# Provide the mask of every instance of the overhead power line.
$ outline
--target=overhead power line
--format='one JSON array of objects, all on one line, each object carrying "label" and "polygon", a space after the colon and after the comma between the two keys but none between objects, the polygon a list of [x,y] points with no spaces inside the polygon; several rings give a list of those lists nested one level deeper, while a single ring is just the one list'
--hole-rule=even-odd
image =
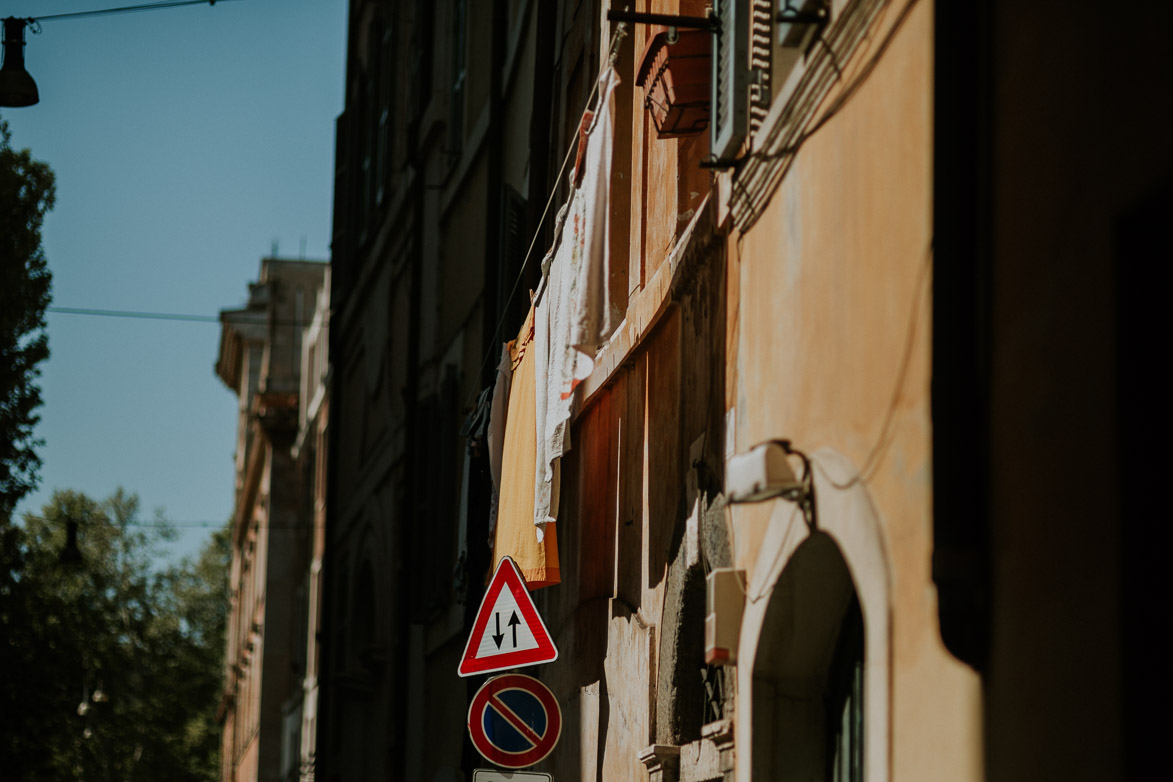
[{"label": "overhead power line", "polygon": [[[118,14],[152,10],[160,10],[184,6],[197,5],[214,5],[218,0],[165,0],[167,1],[86,11],[64,13],[31,17],[30,20],[38,22]],[[230,0],[219,0],[224,3]]]},{"label": "overhead power line", "polygon": [[189,314],[150,312],[86,308],[56,307],[49,306],[46,310],[51,313],[96,316],[179,321],[202,322],[216,323],[220,320],[218,316]]},{"label": "overhead power line", "polygon": [[[176,530],[198,528],[222,528],[232,523],[231,518],[220,521],[207,520],[201,521],[174,521],[163,519],[154,521],[130,520],[125,522],[126,526],[141,528],[172,529]],[[309,531],[313,529],[313,525],[309,523],[295,522],[291,523],[258,523],[258,528],[276,530],[295,530],[299,529]],[[52,519],[31,513],[14,514],[14,518],[34,520],[50,524],[57,523],[62,523],[69,520],[63,516],[56,519]],[[83,528],[86,523],[101,524],[107,526],[118,526],[119,522],[114,519],[107,517],[86,520],[82,522]]]},{"label": "overhead power line", "polygon": [[[136,319],[207,323],[217,324],[221,322],[221,316],[211,315],[123,310],[91,308],[63,307],[51,306],[46,308],[47,312],[58,314]],[[307,319],[297,320],[276,319],[270,322],[264,312],[258,311],[256,322],[278,326],[309,327],[313,321]],[[328,322],[322,322],[322,329],[328,329]],[[242,312],[229,310],[229,312]]]}]

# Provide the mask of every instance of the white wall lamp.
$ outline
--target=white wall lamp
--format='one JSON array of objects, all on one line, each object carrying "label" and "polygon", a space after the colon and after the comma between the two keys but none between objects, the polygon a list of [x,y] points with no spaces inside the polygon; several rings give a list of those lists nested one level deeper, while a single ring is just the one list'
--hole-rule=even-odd
[{"label": "white wall lamp", "polygon": [[[809,526],[814,529],[816,525],[816,518],[812,466],[806,454],[792,446],[790,440],[778,439],[765,442],[753,447],[747,452],[735,455],[726,461],[725,477],[726,495],[730,503],[742,503],[757,502],[781,497],[799,505]],[[796,475],[789,461],[789,456],[796,456],[803,462],[803,472],[801,478]]]}]

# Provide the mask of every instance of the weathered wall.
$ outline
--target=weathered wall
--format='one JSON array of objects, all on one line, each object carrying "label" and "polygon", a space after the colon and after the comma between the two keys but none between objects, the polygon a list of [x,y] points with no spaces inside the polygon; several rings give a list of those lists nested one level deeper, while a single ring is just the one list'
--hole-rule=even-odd
[{"label": "weathered wall", "polygon": [[[831,480],[826,491],[841,492],[860,482],[874,504],[880,528],[881,578],[889,584],[890,605],[874,607],[891,615],[890,670],[868,667],[866,675],[890,681],[890,713],[870,715],[865,742],[881,728],[891,737],[890,757],[868,753],[869,770],[879,766],[894,779],[977,778],[981,772],[978,680],[945,652],[937,634],[935,593],[928,568],[932,548],[929,393],[932,160],[932,5],[921,2],[910,14],[862,87],[830,121],[805,141],[753,229],[730,240],[730,328],[734,349],[730,401],[736,453],[768,439],[787,438],[807,454],[828,447],[845,456],[851,469],[839,484]],[[732,511],[737,560],[753,584],[763,566],[785,567],[788,552],[776,559],[760,557],[772,525],[781,523],[772,506],[789,503],[780,500]],[[866,44],[842,67],[844,83],[852,83],[874,51]],[[873,41],[881,40],[896,16],[892,9],[877,22]],[[838,93],[834,87],[814,115],[825,112]],[[855,571],[856,588],[861,591],[870,576]],[[849,568],[871,567],[845,553]],[[877,617],[866,618],[869,633],[879,631]],[[749,732],[739,723],[739,739]]]}]

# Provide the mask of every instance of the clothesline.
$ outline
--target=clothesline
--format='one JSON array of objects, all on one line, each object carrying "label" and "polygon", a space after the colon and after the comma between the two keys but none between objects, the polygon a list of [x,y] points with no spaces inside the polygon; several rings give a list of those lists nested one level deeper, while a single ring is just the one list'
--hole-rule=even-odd
[{"label": "clothesline", "polygon": [[[584,112],[558,178],[564,175],[572,152],[579,151],[566,205],[559,211],[555,226],[556,240],[542,263],[542,278],[538,290],[548,292],[544,298],[535,297],[516,339],[506,346],[492,395],[484,434],[490,473],[494,480],[493,501],[497,510],[492,532],[493,562],[508,555],[517,565],[531,590],[561,582],[557,540],[562,459],[571,449],[571,413],[576,387],[590,375],[599,347],[613,332],[617,318],[608,296],[611,168],[614,134],[613,95],[618,79],[610,56],[586,103],[596,110]],[[612,42],[613,55],[622,34],[617,33]]]},{"label": "clothesline", "polygon": [[[520,285],[545,221],[548,215],[572,154],[578,149],[579,135],[576,129],[575,138],[569,146],[549,196],[513,285],[501,309],[502,313],[494,330],[490,343],[495,345],[500,337],[510,305]],[[576,128],[581,127],[582,120],[591,109],[592,103],[597,95],[600,81],[609,68],[613,67],[617,60],[620,46],[623,39],[627,34],[627,22],[620,22],[613,33],[608,47],[608,59],[595,79]],[[488,351],[477,372],[478,377],[482,374],[489,361],[493,359],[494,351]],[[468,407],[480,391],[475,389],[465,402],[464,407]],[[543,270],[542,280],[539,284],[539,290],[543,289],[547,270]]]}]

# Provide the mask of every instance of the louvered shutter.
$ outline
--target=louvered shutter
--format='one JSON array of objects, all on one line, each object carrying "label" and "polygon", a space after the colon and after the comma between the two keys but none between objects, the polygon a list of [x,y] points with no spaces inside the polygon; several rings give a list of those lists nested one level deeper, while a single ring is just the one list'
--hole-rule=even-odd
[{"label": "louvered shutter", "polygon": [[714,0],[714,12],[719,26],[714,35],[713,58],[711,148],[713,156],[719,160],[727,160],[734,157],[746,135],[748,114],[748,76],[749,0]]}]

